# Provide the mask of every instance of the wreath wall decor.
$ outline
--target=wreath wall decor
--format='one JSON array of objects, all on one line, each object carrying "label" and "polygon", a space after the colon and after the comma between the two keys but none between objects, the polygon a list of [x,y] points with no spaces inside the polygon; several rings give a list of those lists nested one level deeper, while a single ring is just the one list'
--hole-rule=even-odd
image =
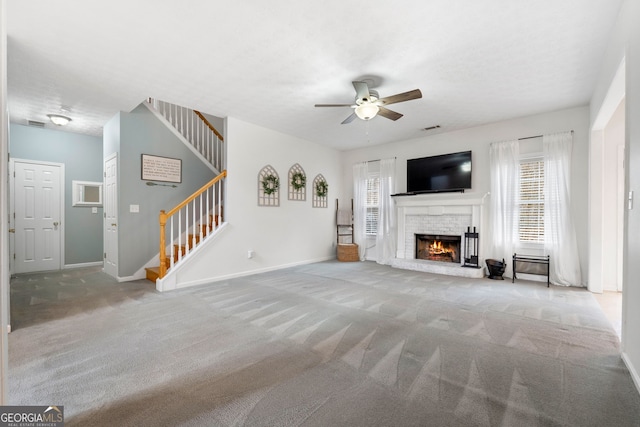
[{"label": "wreath wall decor", "polygon": [[315,190],[317,197],[325,197],[327,196],[328,188],[328,184],[324,181],[318,181],[315,186]]},{"label": "wreath wall decor", "polygon": [[258,175],[258,206],[271,206],[275,207],[279,206],[280,192],[280,179],[275,169],[272,166],[268,165],[261,169]]},{"label": "wreath wall decor", "polygon": [[306,174],[303,168],[297,163],[289,169],[288,176],[288,199],[294,201],[306,201],[306,188],[307,184],[306,179]]},{"label": "wreath wall decor", "polygon": [[291,182],[291,184],[294,189],[294,190],[298,191],[306,187],[306,176],[299,172],[297,172],[292,175]]},{"label": "wreath wall decor", "polygon": [[263,191],[266,195],[271,195],[275,193],[279,188],[279,178],[272,174],[269,174],[264,177],[262,181],[262,185]]},{"label": "wreath wall decor", "polygon": [[323,174],[318,174],[313,181],[313,195],[312,206],[319,208],[326,208],[328,205],[327,199],[328,191],[328,184],[326,180],[322,175]]}]

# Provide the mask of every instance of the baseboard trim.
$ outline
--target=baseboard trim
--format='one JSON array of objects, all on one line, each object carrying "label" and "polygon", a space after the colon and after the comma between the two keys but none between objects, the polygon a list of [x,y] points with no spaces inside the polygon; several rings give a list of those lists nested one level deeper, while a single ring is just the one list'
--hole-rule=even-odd
[{"label": "baseboard trim", "polygon": [[640,394],[640,376],[638,372],[635,368],[633,364],[625,352],[622,352],[621,355],[624,362],[631,375],[633,381],[639,394]]},{"label": "baseboard trim", "polygon": [[190,287],[215,283],[221,281],[263,273],[279,270],[292,267],[326,261],[336,259],[335,255],[331,256],[314,259],[307,260],[275,266],[262,268],[235,273],[227,275],[187,282],[163,289],[156,289],[161,292]]},{"label": "baseboard trim", "polygon": [[138,272],[131,276],[126,276],[122,277],[118,276],[116,279],[119,283],[124,282],[139,280],[146,279],[146,275],[143,273]]},{"label": "baseboard trim", "polygon": [[103,262],[102,261],[99,261],[95,262],[82,263],[74,264],[68,264],[64,265],[63,269],[70,269],[81,268],[99,266],[103,266]]},{"label": "baseboard trim", "polygon": [[623,350],[622,355],[622,360],[627,367],[628,370],[631,375],[631,378],[636,387],[636,390],[638,390],[638,394],[640,394],[640,375],[638,375],[638,372],[631,362],[631,361],[625,352]]}]

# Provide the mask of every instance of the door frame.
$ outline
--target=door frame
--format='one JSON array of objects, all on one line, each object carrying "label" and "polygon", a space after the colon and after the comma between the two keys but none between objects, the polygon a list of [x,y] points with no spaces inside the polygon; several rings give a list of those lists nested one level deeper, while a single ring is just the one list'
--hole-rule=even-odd
[{"label": "door frame", "polygon": [[9,210],[10,214],[9,221],[9,229],[14,231],[13,233],[9,233],[9,245],[10,251],[9,270],[11,275],[15,271],[15,177],[15,163],[21,163],[36,164],[46,166],[60,167],[60,249],[60,270],[65,269],[65,232],[66,228],[65,205],[66,198],[65,191],[66,187],[65,174],[65,164],[61,163],[27,159],[11,158],[9,164],[9,190],[10,194],[9,201]]}]

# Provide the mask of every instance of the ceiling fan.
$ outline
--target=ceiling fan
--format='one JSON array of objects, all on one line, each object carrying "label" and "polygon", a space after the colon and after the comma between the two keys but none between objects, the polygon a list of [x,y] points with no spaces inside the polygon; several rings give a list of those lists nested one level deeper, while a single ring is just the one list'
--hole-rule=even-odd
[{"label": "ceiling fan", "polygon": [[355,108],[354,112],[340,124],[346,124],[351,122],[357,117],[363,120],[369,120],[378,115],[382,116],[391,120],[397,120],[404,115],[386,108],[385,106],[392,104],[421,98],[422,94],[420,90],[416,89],[406,92],[382,98],[380,98],[377,91],[370,89],[367,81],[352,81],[353,85],[356,91],[355,104],[315,104],[315,107],[346,107]]}]

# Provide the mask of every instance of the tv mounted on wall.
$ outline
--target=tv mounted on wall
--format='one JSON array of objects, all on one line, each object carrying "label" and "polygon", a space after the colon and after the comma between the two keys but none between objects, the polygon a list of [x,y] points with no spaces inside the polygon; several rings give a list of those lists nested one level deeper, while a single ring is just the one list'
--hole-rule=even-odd
[{"label": "tv mounted on wall", "polygon": [[472,151],[461,152],[420,158],[407,160],[407,193],[411,194],[435,192],[464,192],[465,189],[471,189],[472,177]]}]

